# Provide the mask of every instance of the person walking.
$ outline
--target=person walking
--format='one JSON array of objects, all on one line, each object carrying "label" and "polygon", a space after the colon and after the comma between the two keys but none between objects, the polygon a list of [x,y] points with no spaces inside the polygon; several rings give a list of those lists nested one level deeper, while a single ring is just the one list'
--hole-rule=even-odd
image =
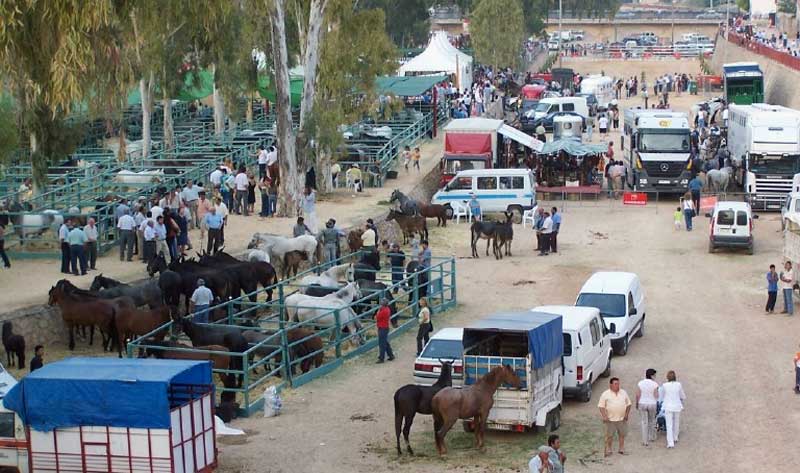
[{"label": "person walking", "polygon": [[201,249],[205,244],[207,233],[207,229],[205,225],[205,216],[214,205],[207,197],[206,192],[201,190],[198,194],[197,213],[198,225],[200,229],[200,240],[198,245]]},{"label": "person walking", "polygon": [[418,255],[418,262],[422,269],[427,269],[431,267],[432,259],[432,252],[429,246],[428,240],[424,239],[421,242],[421,250]]},{"label": "person walking", "polygon": [[395,358],[389,340],[389,325],[391,317],[391,311],[388,305],[388,301],[386,298],[382,298],[380,302],[380,307],[375,316],[376,322],[376,326],[378,333],[379,357],[376,363],[384,363],[385,358],[388,356],[388,361],[393,361]]},{"label": "person walking", "polygon": [[699,211],[700,205],[701,192],[703,185],[698,173],[689,183],[688,186],[694,206],[694,210]]},{"label": "person walking", "polygon": [[268,154],[263,145],[259,145],[257,154],[257,158],[259,173],[259,180],[263,180],[267,174],[267,166]]},{"label": "person walking", "polygon": [[98,231],[95,220],[94,218],[89,218],[86,225],[83,230],[87,238],[85,251],[88,262],[89,270],[96,270],[96,265],[98,250]]},{"label": "person walking", "polygon": [[479,202],[475,193],[470,193],[470,199],[468,203],[471,218],[476,222],[480,222],[482,213],[481,212],[480,202]]},{"label": "person walking", "polygon": [[0,223],[0,258],[2,258],[5,268],[11,268],[10,262],[5,250],[4,245],[5,232],[6,228],[4,224]]},{"label": "person walking", "polygon": [[320,241],[323,246],[323,254],[326,262],[332,262],[337,259],[337,255],[339,243],[339,232],[334,228],[335,224],[334,219],[329,219],[325,225],[325,229],[322,230],[320,236]]},{"label": "person walking", "polygon": [[553,465],[553,473],[563,473],[564,469],[564,465],[568,457],[563,452],[561,448],[560,436],[556,434],[551,434],[548,438],[548,446],[550,449],[548,453],[549,460]]},{"label": "person walking", "polygon": [[61,272],[65,274],[70,274],[70,264],[71,260],[70,253],[70,246],[67,240],[68,235],[71,228],[71,219],[66,219],[59,228],[58,235],[61,252]]},{"label": "person walking", "polygon": [[254,214],[255,212],[256,193],[255,192],[257,184],[254,177],[252,173],[248,173],[247,203],[248,209],[247,209],[250,214]]},{"label": "person walking", "polygon": [[216,253],[222,244],[221,237],[223,222],[222,217],[217,212],[215,207],[211,207],[205,217],[204,223],[208,231],[208,240],[206,250],[207,253],[212,254]]},{"label": "person walking", "polygon": [[671,369],[667,374],[667,382],[662,385],[659,391],[659,399],[662,404],[662,409],[665,413],[667,436],[667,448],[674,448],[675,443],[679,438],[680,414],[683,409],[683,402],[686,397],[682,387],[681,383],[676,380],[676,373]]},{"label": "person walking", "polygon": [[692,220],[695,212],[694,203],[691,198],[691,195],[687,193],[682,199],[682,207],[685,221],[686,231],[692,231]]},{"label": "person walking", "polygon": [[413,167],[417,169],[418,172],[421,172],[420,168],[421,152],[419,147],[415,147],[412,156]]},{"label": "person walking", "polygon": [[398,243],[393,243],[389,257],[392,274],[392,285],[394,286],[393,293],[397,294],[398,290],[397,285],[402,281],[404,272],[405,260],[406,258]]},{"label": "person walking", "polygon": [[639,413],[641,426],[642,438],[642,445],[648,446],[650,441],[656,441],[656,427],[657,403],[659,386],[657,382],[652,379],[656,373],[656,369],[648,368],[645,373],[645,378],[640,381],[637,386],[636,401],[636,408]]},{"label": "person walking", "polygon": [[601,114],[598,120],[598,126],[599,132],[601,139],[605,139],[608,134],[608,126],[609,122],[608,118],[606,114]]},{"label": "person walking", "polygon": [[245,167],[241,165],[234,179],[235,191],[235,195],[234,212],[240,215],[248,216],[247,199],[248,188],[249,182]]},{"label": "person walking", "polygon": [[419,301],[420,309],[418,316],[418,331],[416,339],[417,347],[417,352],[416,356],[419,357],[424,346],[428,343],[430,334],[433,330],[431,319],[431,312],[426,298],[422,297]]},{"label": "person walking", "polygon": [[780,273],[780,285],[782,290],[784,301],[784,309],[781,313],[791,316],[793,315],[793,296],[794,276],[791,261],[786,261],[784,265],[784,271]]},{"label": "person walking", "polygon": [[316,206],[316,191],[306,185],[302,199],[302,208],[306,223],[311,234],[316,234],[317,227]]},{"label": "person walking", "polygon": [[602,393],[598,405],[603,422],[605,426],[605,445],[604,456],[609,457],[612,453],[613,441],[615,433],[618,438],[619,448],[618,453],[625,455],[624,447],[625,437],[627,433],[627,423],[632,403],[627,393],[620,386],[620,380],[616,377],[610,378],[610,387]]},{"label": "person walking", "polygon": [[407,173],[409,170],[409,166],[411,159],[411,151],[409,146],[405,146],[405,147],[401,154],[403,164],[406,171]]},{"label": "person walking", "polygon": [[552,222],[552,231],[550,235],[550,249],[552,253],[557,253],[557,237],[559,232],[562,219],[561,214],[557,212],[557,207],[552,207],[552,212],[551,216]]},{"label": "person walking", "polygon": [[[136,227],[134,218],[129,213],[124,213],[118,218],[117,227],[119,234],[120,242],[119,240],[120,250],[120,261],[126,260],[128,261],[132,261],[132,256],[135,236],[134,231]],[[127,248],[127,259],[124,255]]]},{"label": "person walking", "polygon": [[[80,227],[76,225],[69,233],[67,239],[70,246],[70,252],[72,272],[73,275],[87,275],[87,268],[84,247],[87,241],[86,235]],[[80,263],[80,274],[78,271],[78,266]]]},{"label": "person walking", "polygon": [[200,278],[197,281],[197,287],[194,291],[190,299],[190,313],[195,313],[193,321],[197,323],[208,323],[209,321],[208,314],[211,303],[214,299],[214,295],[210,289],[206,287],[204,279]]},{"label": "person walking", "polygon": [[549,254],[550,248],[551,237],[553,226],[553,222],[552,218],[548,212],[544,212],[544,217],[541,228],[541,234],[540,251],[539,256],[545,256]]},{"label": "person walking", "polygon": [[161,215],[157,217],[154,227],[156,235],[156,255],[162,254],[165,258],[170,255],[170,251],[167,244],[167,231],[166,227],[164,223],[164,217],[165,216]]},{"label": "person walking", "polygon": [[765,313],[773,313],[777,298],[778,284],[779,280],[779,276],[777,272],[774,264],[771,264],[767,273],[766,276],[768,287],[768,297],[765,309]]}]

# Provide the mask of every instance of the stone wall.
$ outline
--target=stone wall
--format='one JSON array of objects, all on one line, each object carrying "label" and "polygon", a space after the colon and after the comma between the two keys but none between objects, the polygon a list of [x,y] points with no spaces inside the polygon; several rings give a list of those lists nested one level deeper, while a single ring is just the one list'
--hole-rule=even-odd
[{"label": "stone wall", "polygon": [[796,83],[798,76],[798,72],[761,55],[732,43],[719,36],[710,65],[717,75],[722,73],[722,65],[726,63],[751,61],[759,63],[765,77],[765,99],[767,103],[784,106],[800,110],[800,94],[796,93]]}]

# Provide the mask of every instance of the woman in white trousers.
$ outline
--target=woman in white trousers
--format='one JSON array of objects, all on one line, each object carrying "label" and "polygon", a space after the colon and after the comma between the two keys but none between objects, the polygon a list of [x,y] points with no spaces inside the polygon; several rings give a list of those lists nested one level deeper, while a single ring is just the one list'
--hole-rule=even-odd
[{"label": "woman in white trousers", "polygon": [[667,448],[674,448],[675,442],[679,440],[680,414],[683,409],[683,402],[686,397],[680,382],[677,382],[675,372],[671,370],[667,373],[667,382],[661,385],[660,390],[660,399],[665,416],[667,433]]}]

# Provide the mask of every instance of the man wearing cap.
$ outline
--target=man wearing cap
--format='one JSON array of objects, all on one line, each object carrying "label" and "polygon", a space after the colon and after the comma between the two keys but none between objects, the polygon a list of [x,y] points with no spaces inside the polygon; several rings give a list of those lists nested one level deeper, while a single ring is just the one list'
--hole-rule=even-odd
[{"label": "man wearing cap", "polygon": [[321,243],[323,244],[323,253],[326,261],[330,262],[336,260],[339,243],[339,232],[334,227],[335,222],[330,218],[325,225],[325,229],[322,230],[320,236]]},{"label": "man wearing cap", "polygon": [[388,355],[388,360],[393,361],[395,357],[389,342],[389,325],[391,317],[391,311],[388,305],[388,301],[386,298],[382,298],[380,302],[380,308],[375,315],[376,325],[378,333],[379,357],[377,361],[378,364],[383,363],[386,356]]},{"label": "man wearing cap", "polygon": [[190,312],[194,312],[194,322],[199,323],[208,323],[208,312],[210,305],[214,298],[213,293],[205,286],[205,282],[201,277],[197,281],[197,286],[190,299]]},{"label": "man wearing cap", "polygon": [[554,470],[554,465],[549,459],[550,447],[542,445],[537,450],[536,454],[529,463],[529,473],[552,473]]}]

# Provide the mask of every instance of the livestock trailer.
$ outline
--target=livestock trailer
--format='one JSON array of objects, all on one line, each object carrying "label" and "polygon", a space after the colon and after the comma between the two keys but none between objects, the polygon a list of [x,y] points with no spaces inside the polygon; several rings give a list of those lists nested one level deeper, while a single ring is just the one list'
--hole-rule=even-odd
[{"label": "livestock trailer", "polygon": [[0,415],[6,428],[0,430],[0,446],[12,445],[14,455],[0,455],[0,466],[24,473],[64,472],[165,473],[210,473],[217,465],[211,364],[206,361],[99,358],[77,357],[52,363],[26,376],[6,393]]},{"label": "livestock trailer", "polygon": [[[504,365],[512,367],[521,380],[521,387],[502,386],[495,392],[494,403],[487,420],[487,428],[521,432],[539,427],[553,432],[560,426],[563,380],[562,356],[563,350],[562,317],[558,315],[537,312],[497,313],[476,322],[463,329],[463,372],[465,387],[474,384],[494,367]],[[468,431],[473,426],[470,421],[464,423]]]}]

